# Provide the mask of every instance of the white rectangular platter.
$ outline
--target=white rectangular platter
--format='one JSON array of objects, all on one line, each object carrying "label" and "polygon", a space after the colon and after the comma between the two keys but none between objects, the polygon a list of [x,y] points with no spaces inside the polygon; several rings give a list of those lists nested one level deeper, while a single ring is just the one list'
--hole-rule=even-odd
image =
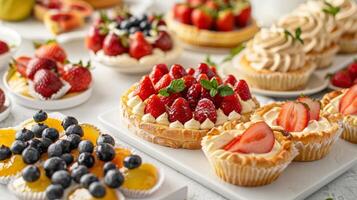
[{"label": "white rectangular platter", "polygon": [[320,161],[300,163],[295,162],[290,165],[283,173],[278,180],[267,186],[246,188],[247,187],[240,187],[223,182],[215,175],[204,155],[201,150],[190,150],[174,149],[161,146],[148,142],[138,137],[129,131],[120,121],[120,116],[119,109],[115,109],[99,115],[99,119],[108,130],[112,131],[121,140],[143,151],[166,164],[214,191],[224,196],[229,199],[235,200],[239,199],[244,200],[265,200],[269,199],[280,200],[303,199],[334,179],[346,171],[357,162],[357,145],[341,140],[337,141],[329,155]]}]

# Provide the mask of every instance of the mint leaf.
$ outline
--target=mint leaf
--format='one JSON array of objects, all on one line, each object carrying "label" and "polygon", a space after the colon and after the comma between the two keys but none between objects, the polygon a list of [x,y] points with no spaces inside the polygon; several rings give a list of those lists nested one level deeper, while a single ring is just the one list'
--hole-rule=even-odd
[{"label": "mint leaf", "polygon": [[210,66],[217,66],[217,64],[213,61],[212,60],[210,56],[211,55],[207,55],[205,59],[205,63],[209,65]]},{"label": "mint leaf", "polygon": [[218,82],[216,78],[214,78],[211,80],[211,84],[213,88],[217,88],[218,86]]},{"label": "mint leaf", "polygon": [[210,96],[212,97],[216,96],[218,92],[217,89],[211,89],[210,92]]},{"label": "mint leaf", "polygon": [[335,17],[337,14],[338,13],[340,12],[340,7],[333,6],[333,5],[325,1],[326,2],[324,2],[327,7],[323,9],[323,13],[324,12],[331,15]]},{"label": "mint leaf", "polygon": [[229,55],[223,59],[222,63],[229,61],[230,61],[243,50],[245,49],[245,45],[243,44],[240,45],[232,49],[231,50]]},{"label": "mint leaf", "polygon": [[302,44],[304,44],[304,42],[301,37],[302,31],[300,27],[298,27],[295,31],[295,39],[297,40]]},{"label": "mint leaf", "polygon": [[205,89],[210,90],[213,88],[211,82],[209,80],[203,79],[200,81],[200,83]]},{"label": "mint leaf", "polygon": [[163,96],[168,97],[170,95],[167,88],[162,88],[164,89],[160,89],[159,94]]},{"label": "mint leaf", "polygon": [[178,93],[184,90],[185,89],[185,85],[183,80],[181,79],[175,79],[177,80],[173,80],[170,84],[167,89],[168,89],[169,92]]},{"label": "mint leaf", "polygon": [[222,85],[218,87],[218,91],[219,95],[225,97],[223,96],[228,96],[234,94],[234,92],[232,88],[227,85]]}]

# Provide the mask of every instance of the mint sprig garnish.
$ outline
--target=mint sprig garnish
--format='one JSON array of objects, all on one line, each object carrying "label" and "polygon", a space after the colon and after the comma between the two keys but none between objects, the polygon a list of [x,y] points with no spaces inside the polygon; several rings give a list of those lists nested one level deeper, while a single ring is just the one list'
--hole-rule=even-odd
[{"label": "mint sprig garnish", "polygon": [[298,41],[302,44],[304,44],[304,42],[302,38],[301,37],[302,31],[300,27],[299,27],[295,29],[295,35],[294,35],[290,32],[288,30],[284,30],[284,31],[286,38],[291,37],[292,37],[293,41],[296,42],[294,41]]},{"label": "mint sprig garnish", "polygon": [[208,90],[209,90],[210,96],[213,97],[217,95],[218,94],[221,96],[228,96],[233,94],[234,92],[232,88],[227,85],[218,85],[218,82],[214,77],[211,81],[204,79],[201,80],[200,83],[202,86],[204,88]]},{"label": "mint sprig garnish", "polygon": [[167,97],[171,94],[169,93],[178,93],[184,90],[185,89],[185,85],[183,80],[181,79],[177,79],[173,80],[170,84],[170,85],[165,88],[162,88],[159,92],[160,95]]},{"label": "mint sprig garnish", "polygon": [[324,2],[326,6],[327,7],[323,8],[323,12],[324,12],[333,16],[335,16],[339,13],[340,9],[341,8],[337,6],[333,6],[332,4],[325,1],[326,2]]},{"label": "mint sprig garnish", "polygon": [[238,46],[232,49],[231,48],[230,54],[223,59],[222,63],[229,61],[230,61],[243,50],[245,49],[245,45],[243,44],[242,44]]}]

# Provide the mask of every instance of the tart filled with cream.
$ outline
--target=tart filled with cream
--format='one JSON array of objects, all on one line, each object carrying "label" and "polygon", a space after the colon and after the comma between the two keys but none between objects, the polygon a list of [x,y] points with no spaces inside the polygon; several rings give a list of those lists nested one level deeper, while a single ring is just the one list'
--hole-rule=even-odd
[{"label": "tart filled with cream", "polygon": [[276,180],[283,171],[291,162],[297,154],[296,150],[289,134],[281,129],[272,129],[266,122],[258,120],[250,122],[238,124],[233,130],[212,129],[202,141],[202,148],[211,165],[214,169],[218,177],[229,183],[242,186],[259,186],[268,184]]},{"label": "tart filled with cream", "polygon": [[222,81],[220,77],[216,74],[215,69],[210,67],[204,63],[200,63],[196,70],[190,68],[186,70],[179,64],[172,65],[169,70],[165,64],[159,64],[155,66],[150,74],[143,77],[140,82],[134,85],[128,90],[124,94],[121,98],[121,111],[125,122],[127,122],[137,135],[151,142],[170,147],[176,148],[199,149],[201,139],[212,128],[218,126],[230,126],[238,122],[248,120],[250,115],[259,105],[256,99],[251,96],[247,83],[243,80],[238,81],[231,75]]}]

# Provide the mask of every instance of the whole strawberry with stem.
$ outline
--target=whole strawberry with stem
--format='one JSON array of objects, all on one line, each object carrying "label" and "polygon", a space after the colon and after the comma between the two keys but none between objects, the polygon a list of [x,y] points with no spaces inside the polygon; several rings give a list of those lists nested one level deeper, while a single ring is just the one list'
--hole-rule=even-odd
[{"label": "whole strawberry with stem", "polygon": [[232,11],[233,10],[227,9],[225,10],[223,10],[218,13],[218,16],[215,22],[215,26],[218,31],[232,31],[234,28],[235,23],[234,20],[234,15]]},{"label": "whole strawberry with stem", "polygon": [[170,35],[165,31],[160,31],[157,38],[154,43],[154,47],[157,48],[158,48],[164,51],[168,51],[172,49],[173,47],[173,41]]},{"label": "whole strawberry with stem", "polygon": [[122,38],[117,35],[113,33],[111,33],[107,35],[104,40],[103,47],[104,54],[108,55],[109,56],[116,56],[124,53],[128,51],[128,46],[127,42],[124,41],[128,39],[125,39],[123,35]]},{"label": "whole strawberry with stem", "polygon": [[49,98],[54,94],[58,92],[63,86],[63,84],[59,77],[52,71],[47,69],[39,69],[34,76],[33,82],[35,91],[45,98]]},{"label": "whole strawberry with stem", "polygon": [[44,58],[51,59],[57,62],[61,63],[65,63],[65,62],[67,59],[67,55],[65,51],[56,41],[57,40],[49,40],[45,42],[47,43],[42,44],[38,43],[34,43],[36,49],[35,52],[35,56],[40,58]]},{"label": "whole strawberry with stem", "polygon": [[0,55],[5,53],[9,51],[9,47],[7,43],[1,40],[0,41]]},{"label": "whole strawberry with stem", "polygon": [[85,39],[85,44],[87,48],[94,52],[96,52],[102,49],[103,43],[105,38],[108,33],[108,31],[106,28],[102,27],[100,25],[98,26],[92,26],[89,30],[88,34]]},{"label": "whole strawberry with stem", "polygon": [[138,59],[139,59],[147,55],[148,55],[152,54],[153,48],[151,44],[147,41],[146,40],[142,32],[136,32],[133,36],[133,38],[131,38],[129,46],[129,52],[130,56],[135,58]]},{"label": "whole strawberry with stem", "polygon": [[57,64],[54,60],[46,58],[41,58],[35,57],[37,58],[32,58],[28,63],[26,70],[26,77],[32,80],[33,79],[36,72],[41,69],[45,69],[55,71],[57,70]]},{"label": "whole strawberry with stem", "polygon": [[68,68],[66,65],[65,71],[62,77],[63,79],[71,85],[71,88],[69,92],[80,92],[84,91],[88,89],[92,81],[92,76],[90,70],[90,62],[86,63],[88,64],[84,66],[81,60],[79,63],[71,65]]},{"label": "whole strawberry with stem", "polygon": [[183,124],[191,119],[192,119],[192,111],[189,105],[189,104],[184,98],[180,97],[176,99],[168,110],[169,120],[171,122],[179,121],[180,122]]},{"label": "whole strawberry with stem", "polygon": [[196,8],[192,13],[191,20],[193,25],[200,29],[208,29],[208,30],[212,28],[213,24],[213,18],[207,10],[200,8]]},{"label": "whole strawberry with stem", "polygon": [[191,17],[193,9],[188,5],[186,4],[182,4],[182,3],[180,4],[175,4],[174,9],[173,7],[174,16],[175,20],[176,20],[182,23],[187,24],[191,24]]},{"label": "whole strawberry with stem", "polygon": [[251,8],[252,7],[248,6],[247,7],[240,11],[240,12],[235,18],[235,22],[238,27],[244,27],[249,23],[251,16]]},{"label": "whole strawberry with stem", "polygon": [[217,119],[217,115],[214,103],[209,99],[205,98],[204,98],[200,100],[197,105],[194,112],[194,119],[202,123],[207,119],[208,119],[212,122],[215,123]]}]

